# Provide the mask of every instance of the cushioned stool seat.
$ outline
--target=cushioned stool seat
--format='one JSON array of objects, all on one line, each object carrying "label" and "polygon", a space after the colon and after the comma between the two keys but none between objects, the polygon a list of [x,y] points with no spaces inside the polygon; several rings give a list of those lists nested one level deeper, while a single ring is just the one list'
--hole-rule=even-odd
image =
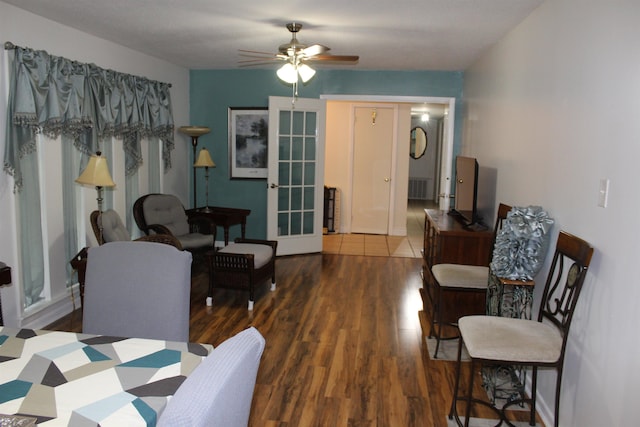
[{"label": "cushioned stool seat", "polygon": [[477,359],[487,359],[508,362],[528,363],[532,362],[549,363],[555,363],[560,357],[563,337],[557,328],[546,323],[536,322],[526,319],[517,319],[494,316],[468,316],[460,319],[458,325],[466,347],[470,356]]},{"label": "cushioned stool seat", "polygon": [[239,243],[234,243],[219,250],[220,253],[241,254],[254,254],[254,268],[259,269],[269,262],[274,255],[271,246],[261,244]]},{"label": "cushioned stool seat", "polygon": [[235,243],[230,244],[224,248],[208,253],[210,281],[208,298],[206,302],[208,306],[212,305],[213,288],[222,288],[249,291],[248,309],[253,311],[254,301],[254,291],[256,286],[271,278],[271,291],[275,290],[276,285],[275,274],[275,264],[277,241],[250,239],[236,239]]},{"label": "cushioned stool seat", "polygon": [[486,289],[489,277],[489,268],[484,266],[480,266],[453,264],[437,264],[432,267],[432,274],[441,287],[458,287],[463,288]]}]

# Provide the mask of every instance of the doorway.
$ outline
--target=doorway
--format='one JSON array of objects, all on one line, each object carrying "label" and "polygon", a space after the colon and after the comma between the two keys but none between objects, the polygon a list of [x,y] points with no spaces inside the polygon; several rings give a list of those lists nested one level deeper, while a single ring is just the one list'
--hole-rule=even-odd
[{"label": "doorway", "polygon": [[[410,110],[412,105],[428,103],[433,104],[440,104],[447,108],[448,112],[447,120],[443,121],[443,138],[442,149],[438,156],[440,172],[437,178],[439,185],[439,209],[448,210],[451,184],[453,146],[455,115],[455,98],[447,97],[376,96],[332,95],[323,95],[319,98],[327,100],[327,131],[325,185],[336,188],[340,198],[339,205],[341,210],[339,223],[336,229],[336,233],[351,233],[351,207],[353,203],[352,186],[353,151],[352,142],[354,124],[350,111],[350,106],[359,103],[386,103],[397,106],[404,121],[398,123],[397,134],[406,129],[406,138],[398,137],[398,141],[395,153],[397,158],[394,164],[395,170],[391,178],[392,189],[395,193],[393,229],[389,229],[389,234],[402,236],[406,235],[408,181],[410,128]],[[399,143],[405,139],[407,144]]]}]

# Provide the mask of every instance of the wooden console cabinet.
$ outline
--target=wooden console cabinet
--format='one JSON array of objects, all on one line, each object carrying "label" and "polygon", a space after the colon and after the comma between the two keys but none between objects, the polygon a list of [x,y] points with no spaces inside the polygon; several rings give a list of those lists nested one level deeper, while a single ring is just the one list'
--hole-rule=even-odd
[{"label": "wooden console cabinet", "polygon": [[447,263],[488,266],[491,258],[491,250],[493,239],[493,230],[489,228],[483,231],[473,231],[466,229],[453,215],[449,215],[446,211],[439,210],[425,209],[424,238],[424,258],[428,266],[443,263]]},{"label": "wooden console cabinet", "polygon": [[[431,266],[444,263],[489,266],[493,240],[493,231],[490,227],[482,231],[473,231],[465,228],[456,217],[441,210],[425,209],[422,279],[423,279],[423,287],[420,291],[423,300],[424,310],[427,311],[428,317],[432,319],[433,307],[436,296],[435,280],[431,274]],[[443,323],[456,323],[460,317],[472,314],[484,314],[486,305],[484,293],[465,293],[458,292],[445,294],[442,301]]]}]

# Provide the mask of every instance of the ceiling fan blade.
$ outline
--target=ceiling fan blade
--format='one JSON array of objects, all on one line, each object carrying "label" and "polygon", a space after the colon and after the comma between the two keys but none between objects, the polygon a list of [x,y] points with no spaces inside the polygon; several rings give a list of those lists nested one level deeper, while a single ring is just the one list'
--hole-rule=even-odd
[{"label": "ceiling fan blade", "polygon": [[270,52],[257,51],[240,49],[238,51],[243,53],[256,54],[271,56],[276,55]]},{"label": "ceiling fan blade", "polygon": [[276,62],[268,60],[260,61],[259,60],[254,62],[248,61],[240,62],[237,67],[248,67],[255,66],[268,65],[272,65]]},{"label": "ceiling fan blade", "polygon": [[310,61],[323,61],[344,62],[356,62],[359,60],[359,56],[355,55],[317,55],[307,60]]},{"label": "ceiling fan blade", "polygon": [[239,60],[238,63],[240,64],[261,63],[270,63],[280,61],[280,59],[278,58],[256,58],[254,59]]},{"label": "ceiling fan blade", "polygon": [[331,49],[328,47],[323,45],[317,44],[315,44],[308,47],[304,48],[301,52],[305,57],[310,58],[314,56],[322,54],[329,51]]},{"label": "ceiling fan blade", "polygon": [[[250,58],[262,60],[273,60],[280,59],[274,56],[265,56],[257,55],[243,54],[238,55],[242,58]],[[244,59],[241,59],[240,62],[244,61]]]}]

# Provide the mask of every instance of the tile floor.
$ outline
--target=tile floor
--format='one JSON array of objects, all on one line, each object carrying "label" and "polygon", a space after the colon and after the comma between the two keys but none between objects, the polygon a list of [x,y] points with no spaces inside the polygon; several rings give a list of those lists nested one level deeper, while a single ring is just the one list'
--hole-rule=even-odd
[{"label": "tile floor", "polygon": [[348,255],[387,256],[416,258],[420,258],[423,241],[424,219],[424,209],[437,207],[434,203],[420,200],[410,200],[408,205],[407,226],[407,236],[395,236],[360,234],[329,234],[323,236],[323,253],[330,253]]}]

